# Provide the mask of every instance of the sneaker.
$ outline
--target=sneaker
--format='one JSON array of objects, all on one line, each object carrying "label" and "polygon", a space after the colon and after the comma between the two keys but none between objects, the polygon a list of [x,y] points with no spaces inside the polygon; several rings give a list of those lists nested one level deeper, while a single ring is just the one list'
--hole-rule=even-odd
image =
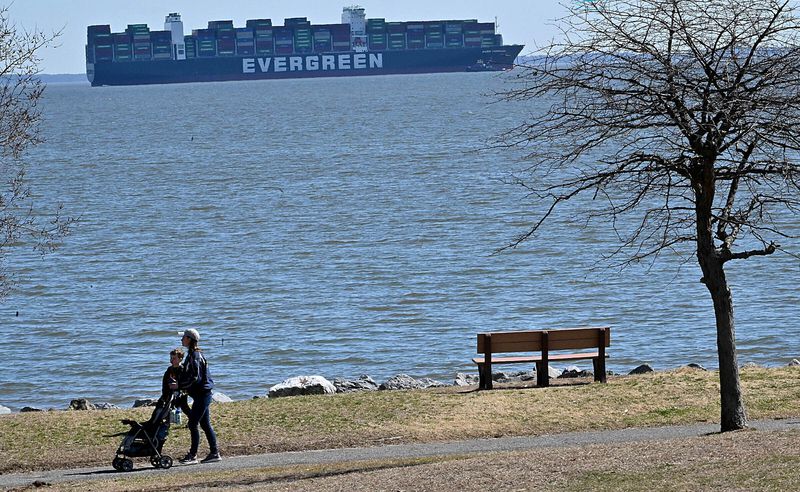
[{"label": "sneaker", "polygon": [[187,454],[185,457],[179,460],[179,463],[183,465],[190,465],[197,464],[199,463],[196,457],[195,456],[191,454]]},{"label": "sneaker", "polygon": [[218,452],[216,453],[212,453],[208,454],[205,458],[201,460],[201,463],[210,463],[217,462],[221,461],[221,458]]}]

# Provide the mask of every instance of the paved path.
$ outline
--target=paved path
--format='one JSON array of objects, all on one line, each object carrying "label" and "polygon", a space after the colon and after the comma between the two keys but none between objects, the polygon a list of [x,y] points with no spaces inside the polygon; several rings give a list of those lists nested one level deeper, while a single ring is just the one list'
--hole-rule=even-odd
[{"label": "paved path", "polygon": [[[515,437],[458,441],[426,444],[387,445],[378,447],[352,448],[226,457],[219,463],[188,466],[175,466],[169,470],[158,470],[150,467],[144,459],[136,459],[137,469],[130,473],[145,474],[188,473],[200,466],[205,470],[233,470],[281,466],[355,461],[471,454],[526,450],[536,448],[553,448],[596,444],[653,441],[698,436],[718,432],[719,424],[696,424],[692,425],[567,433],[529,437]],[[0,475],[0,489],[31,485],[36,481],[50,484],[87,481],[111,478],[120,473],[108,466],[101,468],[87,468],[4,475]],[[800,418],[754,421],[749,423],[751,428],[762,431],[800,430]]]}]

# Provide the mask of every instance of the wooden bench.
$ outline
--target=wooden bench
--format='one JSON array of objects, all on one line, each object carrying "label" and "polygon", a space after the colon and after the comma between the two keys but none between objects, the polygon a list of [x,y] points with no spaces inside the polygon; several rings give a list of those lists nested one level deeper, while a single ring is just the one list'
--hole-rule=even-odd
[{"label": "wooden bench", "polygon": [[[492,389],[492,365],[497,364],[536,363],[537,386],[549,386],[549,363],[555,361],[570,361],[588,359],[593,359],[595,381],[606,382],[605,360],[607,356],[605,349],[610,345],[610,327],[582,327],[566,329],[487,333],[477,334],[477,352],[485,356],[471,359],[478,365],[480,382],[479,389]],[[496,353],[540,352],[539,355],[496,357]],[[592,348],[597,350],[590,352],[552,354],[553,351],[578,350]]]}]

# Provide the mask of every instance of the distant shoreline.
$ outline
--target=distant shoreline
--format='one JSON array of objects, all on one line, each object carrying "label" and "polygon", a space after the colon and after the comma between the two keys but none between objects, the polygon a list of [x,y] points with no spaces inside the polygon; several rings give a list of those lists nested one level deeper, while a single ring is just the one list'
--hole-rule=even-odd
[{"label": "distant shoreline", "polygon": [[89,83],[86,74],[39,74],[39,79],[46,84],[73,83],[82,83],[88,85]]}]

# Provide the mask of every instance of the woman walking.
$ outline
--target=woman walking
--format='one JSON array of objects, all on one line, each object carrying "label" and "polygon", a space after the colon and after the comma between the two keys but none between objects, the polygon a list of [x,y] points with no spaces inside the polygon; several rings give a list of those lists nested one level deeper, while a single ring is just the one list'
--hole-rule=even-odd
[{"label": "woman walking", "polygon": [[208,364],[198,345],[200,338],[199,332],[194,329],[188,329],[183,332],[182,345],[187,348],[187,357],[175,388],[183,390],[194,400],[189,416],[188,426],[190,431],[191,441],[190,449],[186,456],[180,460],[180,464],[198,464],[197,455],[200,437],[198,426],[203,429],[210,449],[209,455],[200,462],[205,463],[216,462],[221,460],[218,450],[216,435],[210,421],[210,404],[212,400],[212,391],[214,383],[208,368]]}]

